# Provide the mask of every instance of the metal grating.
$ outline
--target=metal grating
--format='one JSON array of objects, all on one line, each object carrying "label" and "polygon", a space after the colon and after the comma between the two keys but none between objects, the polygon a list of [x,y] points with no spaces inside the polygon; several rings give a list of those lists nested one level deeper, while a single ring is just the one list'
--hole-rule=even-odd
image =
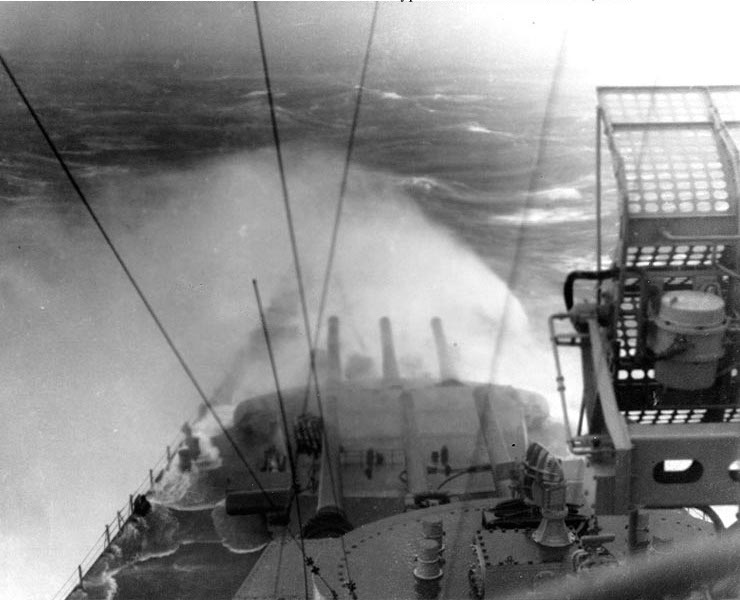
[{"label": "metal grating", "polygon": [[665,123],[682,122],[709,122],[709,109],[706,96],[703,91],[648,90],[630,91],[605,91],[601,93],[600,98],[601,104],[608,112],[610,120],[616,124],[628,122]]},{"label": "metal grating", "polygon": [[724,121],[740,121],[740,89],[733,88],[731,89],[715,89],[710,92],[712,103],[718,111],[720,118]]},{"label": "metal grating", "polygon": [[623,415],[630,423],[659,425],[664,424],[699,423],[704,421],[709,413],[717,413],[719,418],[713,418],[711,421],[729,423],[740,423],[740,407],[736,406],[728,407],[709,407],[705,406],[696,408],[682,407],[678,408],[672,407],[622,411]]},{"label": "metal grating", "polygon": [[623,414],[629,422],[640,424],[662,424],[685,423],[697,423],[701,422],[707,412],[707,408],[663,408],[657,409],[634,410],[624,411]]},{"label": "metal grating", "polygon": [[[619,349],[620,364],[624,361],[634,358],[636,352],[637,340],[637,330],[638,324],[637,317],[639,296],[625,296],[622,300],[620,313],[620,317],[617,324],[617,337]],[[619,379],[625,379],[629,377],[629,372],[625,371],[623,376]]]},{"label": "metal grating", "polygon": [[621,130],[614,133],[616,147],[622,157],[627,190],[627,211],[633,216],[672,216],[723,215],[734,214],[735,206],[729,202],[728,177],[722,164],[714,135],[709,127],[650,130]]},{"label": "metal grating", "polygon": [[726,128],[733,142],[736,147],[740,147],[740,125],[733,125]]},{"label": "metal grating", "polygon": [[717,262],[722,258],[725,248],[723,244],[713,245],[699,244],[691,245],[683,244],[674,246],[669,245],[651,246],[628,246],[626,253],[626,266],[641,268],[679,268],[708,267],[714,265],[713,256],[715,253]]},{"label": "metal grating", "polygon": [[[654,376],[654,369],[629,368],[631,369],[620,369],[617,373],[617,378],[620,384],[638,383],[645,384],[651,384],[655,383]],[[634,355],[634,348],[632,351],[632,355]]]},{"label": "metal grating", "polygon": [[[672,276],[662,278],[664,290],[694,289],[694,278],[689,276]],[[624,289],[626,290],[626,294],[639,294],[640,288],[640,279],[637,277],[632,277],[630,276],[625,278],[624,283]],[[722,255],[718,253],[718,258]],[[641,250],[639,247],[637,251]]]}]

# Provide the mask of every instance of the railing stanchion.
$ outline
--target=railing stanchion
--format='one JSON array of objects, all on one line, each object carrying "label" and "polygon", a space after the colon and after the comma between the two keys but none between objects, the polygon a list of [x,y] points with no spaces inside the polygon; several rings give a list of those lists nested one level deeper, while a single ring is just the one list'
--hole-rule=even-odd
[{"label": "railing stanchion", "polygon": [[[134,494],[129,494],[128,507],[128,513],[125,507],[116,511],[116,519],[112,522],[118,527],[111,532],[111,523],[105,525],[104,537],[106,546],[101,549],[98,556],[104,552],[111,544],[113,539],[123,528],[126,522],[134,513],[134,500],[142,491],[146,483],[142,482]],[[52,600],[64,599],[77,588],[84,589],[83,584],[84,579],[83,564],[89,563],[87,555],[77,567],[76,573],[71,574],[65,583]],[[167,464],[158,472],[157,479],[162,477],[174,458],[173,448],[178,449],[182,443],[179,434],[166,448],[166,454]],[[155,480],[154,469],[149,469],[149,481],[150,489],[154,487]],[[100,542],[99,540],[88,553],[88,557],[97,547]],[[158,466],[165,457],[161,457],[156,464]]]}]

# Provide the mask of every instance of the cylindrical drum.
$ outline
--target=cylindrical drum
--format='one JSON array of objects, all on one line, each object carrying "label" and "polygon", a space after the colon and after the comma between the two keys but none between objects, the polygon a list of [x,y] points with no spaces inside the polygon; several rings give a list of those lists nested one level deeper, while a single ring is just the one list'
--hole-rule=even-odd
[{"label": "cylindrical drum", "polygon": [[649,344],[656,356],[655,371],[655,380],[671,388],[688,390],[705,389],[712,386],[716,377],[718,359],[723,355],[723,343],[727,325],[723,300],[719,296],[701,291],[682,290],[668,292],[662,295],[659,315],[654,319],[655,333]]},{"label": "cylindrical drum", "polygon": [[444,534],[443,523],[441,517],[430,517],[422,520],[422,529],[424,538],[431,539],[437,541],[441,549],[444,549],[444,542],[443,538]]},{"label": "cylindrical drum", "polygon": [[440,547],[437,541],[430,539],[422,539],[419,543],[418,548],[417,565],[413,572],[416,578],[424,580],[436,579],[442,575],[442,570],[439,564],[439,557]]}]

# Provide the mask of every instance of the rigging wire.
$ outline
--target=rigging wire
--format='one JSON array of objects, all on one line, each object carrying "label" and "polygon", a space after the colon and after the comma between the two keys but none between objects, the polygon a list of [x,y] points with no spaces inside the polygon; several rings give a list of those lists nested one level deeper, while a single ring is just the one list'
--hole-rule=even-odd
[{"label": "rigging wire", "polygon": [[[70,170],[39,117],[21,87],[5,59],[0,52],[0,63],[5,71],[61,167],[85,208],[141,301],[201,399],[251,477],[271,508],[277,507],[258,478],[256,473],[219,416],[171,338],[128,267]],[[320,579],[331,593],[333,598],[338,598],[338,594],[321,574],[319,569],[311,558],[302,553],[305,564],[311,568],[312,574]],[[288,530],[288,533],[295,543],[300,546],[293,533]]]},{"label": "rigging wire", "polygon": [[251,466],[220,418],[199,383],[158,316],[100,220],[75,179],[65,161],[21,87],[1,53],[0,62],[24,104],[29,112],[76,193],[130,283],[179,364],[198,394],[203,403],[207,408],[260,490],[272,506],[272,501]]},{"label": "rigging wire", "polygon": [[[312,378],[314,383],[317,395],[317,402],[321,420],[325,422],[315,363],[315,353],[320,335],[337,244],[347,187],[349,173],[367,73],[376,26],[379,4],[376,0],[374,5],[356,98],[346,151],[332,231],[325,271],[323,279],[312,344],[310,350],[310,358],[312,362],[305,388],[302,412],[306,412],[309,400]],[[351,574],[344,537],[340,536],[340,541],[347,573],[347,586],[352,598],[356,598],[354,583]],[[335,479],[339,475],[334,473],[331,463],[327,462],[332,492],[336,504],[337,501]],[[322,442],[328,453],[329,441],[325,433]]]},{"label": "rigging wire", "polygon": [[[332,230],[331,239],[322,286],[313,338],[317,342],[320,336],[321,329],[336,250],[346,191],[351,160],[354,148],[355,136],[358,123],[362,99],[376,25],[379,6],[379,2],[375,1],[373,11],[357,93],[347,146]],[[306,386],[303,410],[307,408],[310,380]]]},{"label": "rigging wire", "polygon": [[517,285],[519,277],[519,264],[522,260],[525,234],[527,227],[526,220],[544,162],[547,145],[546,141],[553,123],[553,109],[564,67],[568,32],[568,26],[566,25],[562,36],[557,58],[544,113],[536,156],[519,222],[512,263],[512,267],[506,280],[507,288],[499,326],[493,346],[493,354],[489,378],[492,382],[500,356],[504,337],[506,318],[514,298],[514,290]]},{"label": "rigging wire", "polygon": [[[153,309],[133,275],[115,246],[71,172],[13,74],[3,56],[0,53],[0,62],[64,172],[117,261],[160,332],[179,363],[226,438],[265,498],[271,507],[275,509],[275,504],[257,477],[253,469],[207,398],[202,388]],[[303,537],[299,545],[292,532],[289,532],[292,539],[300,547],[303,559],[306,596],[308,599],[308,591],[306,567],[311,566],[313,575],[318,576],[335,598],[339,597],[337,593],[324,578],[311,558],[306,556],[303,547]],[[297,512],[300,526],[301,522],[300,509],[297,502]]]},{"label": "rigging wire", "polygon": [[306,295],[294,224],[280,141],[274,101],[259,11],[257,0],[252,2],[254,11],[264,77],[270,114],[271,126],[277,161],[283,201],[286,217],[294,267],[306,337],[310,355],[311,369],[315,371],[315,363],[312,350],[313,346],[308,314]]},{"label": "rigging wire", "polygon": [[[295,273],[298,289],[305,332],[309,355],[309,363],[310,373],[315,383],[317,404],[320,418],[324,423],[324,416],[320,388],[317,375],[314,347],[309,320],[305,290],[294,225],[282,154],[274,101],[264,40],[258,4],[255,0],[252,4],[254,12],[270,115],[271,125],[277,160],[283,200],[288,228]],[[356,585],[351,577],[344,538],[340,537],[342,551],[347,573],[347,581],[344,585],[350,593],[351,598],[356,599]],[[332,485],[332,494],[334,501],[338,503],[336,496],[335,475],[329,464],[329,473]],[[329,442],[324,430],[322,439],[324,451],[328,451]],[[306,562],[312,560],[303,555]]]},{"label": "rigging wire", "polygon": [[[337,244],[347,187],[349,173],[365,84],[376,26],[379,7],[379,2],[375,0],[363,61],[361,72],[346,151],[332,231],[329,250],[321,291],[313,338],[314,342],[310,351],[311,360],[314,361],[316,345],[320,335]],[[304,397],[303,412],[307,409],[310,391],[310,382],[312,376],[316,389],[320,416],[323,422],[324,418],[319,391],[319,383],[314,365],[310,372]],[[344,537],[340,535],[340,542],[342,549],[347,576],[347,587],[352,598],[356,598],[356,589],[351,573]],[[340,476],[334,473],[331,463],[327,461],[333,497],[336,495],[335,477]],[[328,451],[329,438],[325,435],[323,442]],[[338,498],[334,497],[335,503]]]},{"label": "rigging wire", "polygon": [[[281,415],[289,464],[291,471],[291,479],[296,508],[299,530],[303,530],[302,514],[298,495],[300,491],[296,466],[296,459],[294,455],[285,407],[280,385],[269,332],[262,303],[257,280],[253,278],[252,282],[260,317],[265,341],[275,385],[277,398]],[[305,560],[302,561],[304,582],[305,599],[309,599],[307,566]],[[305,541],[301,534],[300,541],[301,553],[305,557]]]}]

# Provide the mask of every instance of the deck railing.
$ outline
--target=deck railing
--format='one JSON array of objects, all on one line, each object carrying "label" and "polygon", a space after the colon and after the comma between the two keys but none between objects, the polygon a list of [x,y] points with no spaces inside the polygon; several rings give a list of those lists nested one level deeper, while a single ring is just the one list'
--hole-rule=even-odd
[{"label": "deck railing", "polygon": [[77,568],[54,595],[50,600],[64,600],[77,589],[83,587],[84,578],[103,553],[107,550],[111,543],[122,530],[133,513],[133,507],[134,499],[139,495],[152,491],[154,484],[163,474],[165,470],[177,454],[185,439],[183,433],[178,433],[167,447],[166,451],[149,471],[148,475],[141,483],[129,496],[128,503],[116,512],[114,519],[105,525],[101,534],[87,553],[78,564]]}]

